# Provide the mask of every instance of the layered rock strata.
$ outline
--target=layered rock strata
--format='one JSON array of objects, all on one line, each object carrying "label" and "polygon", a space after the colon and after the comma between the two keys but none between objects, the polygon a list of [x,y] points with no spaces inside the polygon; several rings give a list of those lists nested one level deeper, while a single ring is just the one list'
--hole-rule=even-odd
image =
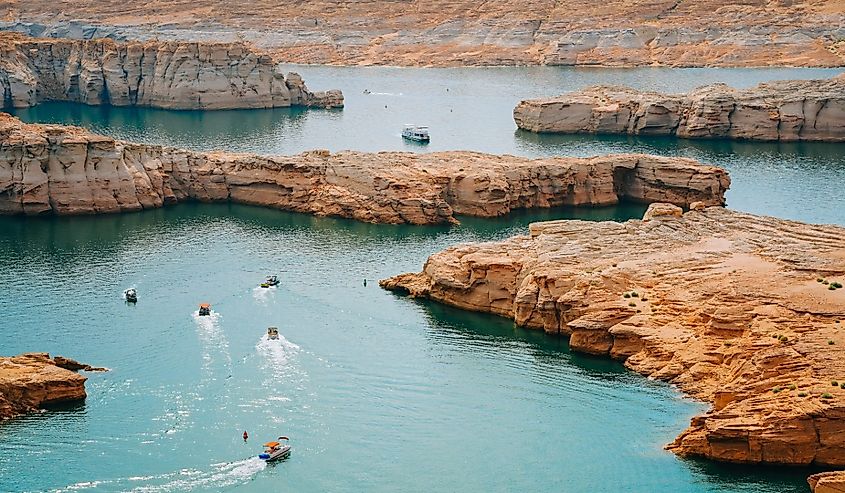
[{"label": "layered rock strata", "polygon": [[70,126],[25,124],[12,116],[0,114],[0,214],[89,214],[140,210],[188,200],[235,202],[317,214],[352,218],[369,222],[425,224],[456,222],[454,215],[499,216],[517,208],[615,204],[622,200],[643,202],[666,201],[686,206],[695,201],[721,205],[730,180],[724,170],[687,159],[639,155],[620,155],[589,158],[562,158],[532,159],[467,152],[447,152],[424,154],[393,152],[374,153],[313,151],[295,156],[263,156],[217,152],[206,153],[119,141]]},{"label": "layered rock strata", "polygon": [[519,128],[533,132],[601,134],[669,135],[685,138],[721,138],[772,141],[845,141],[845,74],[832,79],[781,81],[766,83],[744,90],[734,89],[722,83],[704,86],[686,94],[667,94],[637,91],[628,87],[596,86],[552,98],[521,101],[514,109],[514,120]]},{"label": "layered rock strata", "polygon": [[555,221],[530,224],[529,235],[488,243],[458,245],[430,256],[421,273],[404,274],[381,281],[381,286],[469,310],[493,313],[512,319],[521,326],[569,336],[571,350],[624,360],[627,367],[644,375],[676,384],[686,393],[713,405],[706,414],[693,418],[690,426],[668,448],[679,454],[733,462],[845,466],[845,289],[836,288],[845,282],[845,228],[806,224],[697,205],[685,214],[669,204],[652,205],[647,221],[609,222]]},{"label": "layered rock strata", "polygon": [[0,419],[6,419],[37,410],[46,405],[84,400],[86,397],[85,382],[88,378],[78,374],[74,370],[105,371],[105,368],[97,368],[58,356],[52,360],[48,353],[25,353],[18,356],[8,357],[0,357]]},{"label": "layered rock strata", "polygon": [[283,61],[320,64],[471,65],[739,66],[841,66],[845,57],[845,19],[841,2],[833,0],[744,0],[738,3],[726,0],[639,0],[600,2],[560,2],[548,0],[519,0],[484,4],[462,0],[432,0],[418,3],[381,0],[346,2],[319,0],[291,3],[257,0],[247,6],[220,0],[194,0],[190,5],[173,0],[134,4],[115,0],[57,3],[46,0],[6,1],[3,27],[37,35],[64,37],[111,37],[127,39],[236,40],[239,35],[270,50]]},{"label": "layered rock strata", "polygon": [[298,74],[289,73],[286,78],[271,57],[255,50],[245,43],[147,42],[118,43],[110,39],[82,40],[31,38],[6,33],[0,36],[0,86],[3,90],[4,106],[17,108],[28,107],[43,101],[70,101],[93,105],[140,106],[174,109],[200,109],[265,108],[299,106],[331,108],[343,106],[343,96],[339,90],[311,93]]},{"label": "layered rock strata", "polygon": [[837,471],[835,472],[828,472],[811,475],[808,479],[808,482],[813,493],[841,493],[845,492],[845,471]]}]

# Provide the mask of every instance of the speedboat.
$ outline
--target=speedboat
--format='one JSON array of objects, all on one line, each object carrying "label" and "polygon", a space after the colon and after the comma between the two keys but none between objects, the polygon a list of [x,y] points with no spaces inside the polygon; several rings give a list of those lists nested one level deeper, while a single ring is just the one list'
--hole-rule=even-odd
[{"label": "speedboat", "polygon": [[426,143],[430,141],[429,131],[427,126],[419,126],[411,124],[406,124],[403,128],[402,133],[402,137],[406,139],[418,142]]},{"label": "speedboat", "polygon": [[264,282],[262,282],[260,286],[264,288],[268,288],[272,286],[277,286],[280,282],[277,276],[275,275],[271,275],[273,276],[268,276]]},{"label": "speedboat", "polygon": [[137,293],[135,289],[133,288],[129,288],[124,291],[125,301],[133,303],[137,302]]},{"label": "speedboat", "polygon": [[199,305],[199,316],[209,316],[211,313],[210,304],[208,303],[203,303]]},{"label": "speedboat", "polygon": [[[290,454],[291,447],[287,443],[283,444],[278,441],[272,441],[264,444],[265,449],[263,453],[259,454],[258,458],[267,462],[269,462],[285,458]],[[280,440],[288,441],[289,437],[282,436],[277,439]]]},{"label": "speedboat", "polygon": [[278,328],[276,327],[268,327],[267,331],[268,339],[273,340],[278,340],[279,338]]}]

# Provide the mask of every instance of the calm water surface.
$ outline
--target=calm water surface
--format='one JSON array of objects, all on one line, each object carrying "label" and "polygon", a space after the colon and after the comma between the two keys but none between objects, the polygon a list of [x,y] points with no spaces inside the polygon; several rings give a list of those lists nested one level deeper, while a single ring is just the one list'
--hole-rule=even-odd
[{"label": "calm water surface", "polygon": [[[806,143],[795,144],[698,141],[658,138],[570,136],[542,136],[517,130],[512,118],[512,109],[521,99],[554,95],[593,84],[626,84],[640,89],[682,92],[707,83],[723,82],[735,87],[748,87],[767,80],[825,78],[841,73],[843,69],[709,69],[497,68],[419,69],[387,68],[349,68],[304,66],[290,68],[301,73],[312,89],[342,88],[348,105],[341,111],[286,109],[206,112],[97,107],[62,103],[45,104],[16,113],[25,120],[79,124],[102,133],[136,141],[166,144],[203,150],[222,149],[272,154],[291,154],[313,149],[378,151],[383,150],[433,151],[462,149],[536,157],[554,155],[586,156],[616,152],[639,152],[684,156],[722,166],[730,170],[734,185],[727,195],[730,208],[812,222],[843,223],[845,162],[842,144]],[[399,136],[404,123],[429,124],[433,140],[427,147],[405,141]]]},{"label": "calm water surface", "polygon": [[[0,425],[0,491],[551,491],[804,492],[806,469],[734,467],[680,459],[662,450],[704,406],[685,399],[671,387],[633,375],[617,363],[570,353],[565,340],[515,328],[506,320],[398,297],[377,287],[375,279],[419,268],[428,255],[456,242],[494,240],[525,232],[530,221],[555,218],[624,219],[642,216],[643,207],[525,212],[494,220],[465,218],[459,227],[378,226],[242,206],[186,204],[162,210],[97,218],[0,218],[0,354],[47,350],[114,369],[110,373],[89,375],[87,402]],[[817,222],[845,223],[841,193],[845,167],[840,146],[690,142],[667,139],[544,137],[517,132],[509,114],[518,99],[561,92],[597,82],[624,83],[643,88],[681,90],[716,80],[744,87],[765,79],[830,76],[830,70],[780,70],[354,69],[299,67],[312,88],[341,87],[349,105],[344,111],[259,110],[200,113],[47,104],[17,113],[26,120],[74,123],[127,139],[202,149],[218,148],[266,153],[293,153],[312,148],[378,150],[470,149],[535,156],[637,151],[689,156],[728,167],[734,178],[731,207]],[[291,459],[268,468],[255,458],[262,442],[284,433],[294,439]],[[429,123],[434,139],[429,147],[409,146],[398,135],[404,122]],[[267,290],[255,286],[267,273],[281,273],[282,286]],[[122,303],[121,291],[136,286],[141,300],[134,307]],[[203,319],[193,314],[199,301],[211,302],[216,315]],[[262,338],[268,324],[280,327],[280,343]]]}]

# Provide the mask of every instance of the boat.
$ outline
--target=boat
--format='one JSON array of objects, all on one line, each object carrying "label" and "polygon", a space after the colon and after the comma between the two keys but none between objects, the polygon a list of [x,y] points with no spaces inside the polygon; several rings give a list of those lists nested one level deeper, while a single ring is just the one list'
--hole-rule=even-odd
[{"label": "boat", "polygon": [[419,126],[411,124],[406,124],[403,128],[402,133],[402,137],[406,139],[418,142],[422,142],[426,143],[430,141],[429,131],[427,126]]},{"label": "boat", "polygon": [[[291,447],[287,443],[283,444],[278,441],[272,441],[264,444],[265,449],[263,453],[259,454],[258,458],[267,462],[269,462],[285,458],[290,454]],[[289,441],[289,437],[282,436],[277,439],[287,441]]]},{"label": "boat", "polygon": [[263,288],[268,288],[270,287],[279,285],[280,281],[276,275],[271,275],[273,276],[268,276],[265,281],[259,285]]},{"label": "boat", "polygon": [[268,327],[267,331],[268,339],[273,340],[278,340],[279,338],[278,328],[276,327]]},{"label": "boat", "polygon": [[129,288],[124,291],[125,300],[128,302],[133,303],[137,302],[137,293],[135,289],[133,288]]},{"label": "boat", "polygon": [[201,316],[209,316],[211,313],[210,304],[208,303],[203,303],[199,305],[199,313],[197,313]]}]

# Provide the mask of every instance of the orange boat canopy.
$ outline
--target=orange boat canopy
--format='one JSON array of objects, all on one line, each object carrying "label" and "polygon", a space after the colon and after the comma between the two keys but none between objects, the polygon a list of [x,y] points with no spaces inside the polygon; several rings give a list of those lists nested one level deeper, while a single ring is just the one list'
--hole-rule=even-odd
[{"label": "orange boat canopy", "polygon": [[281,444],[279,442],[275,441],[271,442],[268,442],[263,445],[266,447],[277,447]]},{"label": "orange boat canopy", "polygon": [[210,304],[208,303],[201,303],[200,306],[200,308],[209,308],[210,306]]}]

